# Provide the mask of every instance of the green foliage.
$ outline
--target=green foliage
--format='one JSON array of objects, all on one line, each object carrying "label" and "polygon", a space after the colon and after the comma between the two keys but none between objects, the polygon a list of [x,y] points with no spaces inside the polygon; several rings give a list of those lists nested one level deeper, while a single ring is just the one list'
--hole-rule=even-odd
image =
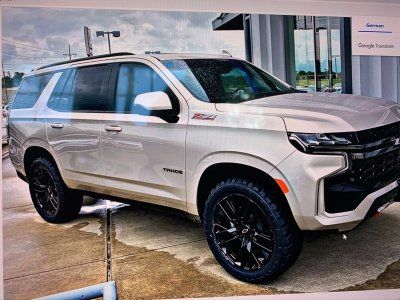
[{"label": "green foliage", "polygon": [[24,75],[24,73],[20,72],[16,72],[15,71],[14,76],[6,75],[4,78],[3,76],[2,85],[3,88],[18,87],[20,84]]}]

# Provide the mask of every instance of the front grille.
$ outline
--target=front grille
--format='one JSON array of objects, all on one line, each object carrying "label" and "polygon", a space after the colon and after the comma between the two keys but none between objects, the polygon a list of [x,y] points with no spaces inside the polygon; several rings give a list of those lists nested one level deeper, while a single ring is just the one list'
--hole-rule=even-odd
[{"label": "front grille", "polygon": [[400,135],[400,122],[396,122],[388,125],[383,126],[365,130],[357,132],[356,134],[358,138],[360,144],[366,144],[370,143],[391,137]]},{"label": "front grille", "polygon": [[356,135],[360,144],[366,147],[362,153],[353,153],[352,166],[350,172],[350,180],[354,183],[375,188],[381,186],[389,181],[392,181],[398,178],[400,174],[400,122],[398,122],[387,125],[357,132]]},{"label": "front grille", "polygon": [[400,148],[399,148],[390,152],[368,158],[364,159],[357,160],[353,160],[351,171],[350,181],[356,184],[373,187],[381,185],[390,181],[393,181],[399,177],[400,177]]},{"label": "front grille", "polygon": [[359,150],[348,151],[349,161],[349,169],[342,173],[325,178],[324,183],[325,191],[324,195],[325,201],[325,210],[329,213],[336,213],[350,211],[354,210],[364,200],[366,196],[382,188],[386,185],[400,178],[400,146],[399,142],[400,134],[400,122],[395,123],[355,133],[359,143]]}]

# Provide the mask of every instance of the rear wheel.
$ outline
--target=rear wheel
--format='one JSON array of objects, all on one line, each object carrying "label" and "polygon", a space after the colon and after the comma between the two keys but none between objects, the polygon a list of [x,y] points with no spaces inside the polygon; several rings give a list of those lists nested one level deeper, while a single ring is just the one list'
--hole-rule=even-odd
[{"label": "rear wheel", "polygon": [[218,262],[232,275],[242,280],[254,283],[265,282],[274,278],[288,269],[296,260],[300,253],[302,245],[302,234],[285,206],[281,202],[283,197],[273,192],[269,192],[261,185],[239,178],[232,178],[219,183],[211,192],[206,202],[204,214],[205,230],[210,248]]},{"label": "rear wheel", "polygon": [[51,223],[59,223],[66,222],[73,219],[78,215],[82,205],[82,195],[72,191],[65,186],[57,169],[50,161],[45,158],[37,158],[31,165],[28,175],[28,179],[31,196],[34,206],[41,217],[45,220]]}]

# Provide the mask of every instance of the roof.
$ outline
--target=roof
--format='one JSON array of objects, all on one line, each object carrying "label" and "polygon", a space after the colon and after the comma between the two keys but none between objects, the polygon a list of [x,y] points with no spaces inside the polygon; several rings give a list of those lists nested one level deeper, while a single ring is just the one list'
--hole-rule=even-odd
[{"label": "roof", "polygon": [[73,66],[77,63],[87,63],[99,61],[100,62],[108,58],[123,58],[132,57],[141,58],[145,59],[150,57],[158,60],[181,59],[223,59],[232,58],[227,54],[200,54],[192,53],[194,54],[184,53],[163,53],[136,55],[132,53],[126,52],[118,52],[120,53],[115,53],[75,59],[70,61],[63,61],[39,67],[26,76],[30,76],[36,74],[44,73],[50,71],[56,71],[64,68]]},{"label": "roof", "polygon": [[93,56],[81,58],[65,61],[63,61],[55,63],[42,66],[36,69],[36,70],[40,70],[45,69],[56,66],[65,65],[78,62],[91,61],[96,59],[114,57],[119,56],[134,55],[133,53],[127,52],[116,52],[118,53],[105,54],[103,55]]},{"label": "roof", "polygon": [[227,54],[210,54],[190,53],[162,53],[160,54],[155,54],[149,55],[159,60],[182,59],[226,59],[231,57]]}]

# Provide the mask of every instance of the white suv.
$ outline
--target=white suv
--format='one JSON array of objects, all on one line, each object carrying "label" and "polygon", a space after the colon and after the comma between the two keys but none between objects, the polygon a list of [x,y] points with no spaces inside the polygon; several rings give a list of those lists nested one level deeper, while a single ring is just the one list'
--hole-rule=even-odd
[{"label": "white suv", "polygon": [[342,231],[351,229],[372,214],[399,199],[400,157],[400,107],[393,102],[349,95],[300,92],[246,61],[225,56],[167,54],[153,55],[135,55],[127,53],[118,53],[56,64],[40,68],[24,78],[10,113],[10,157],[20,177],[29,183],[32,199],[39,214],[48,222],[63,222],[78,216],[84,193],[118,200],[131,199],[175,208],[196,217],[204,223],[208,243],[216,259],[233,276],[249,282],[265,282],[282,273],[294,263],[301,251],[303,230],[336,229]]}]

